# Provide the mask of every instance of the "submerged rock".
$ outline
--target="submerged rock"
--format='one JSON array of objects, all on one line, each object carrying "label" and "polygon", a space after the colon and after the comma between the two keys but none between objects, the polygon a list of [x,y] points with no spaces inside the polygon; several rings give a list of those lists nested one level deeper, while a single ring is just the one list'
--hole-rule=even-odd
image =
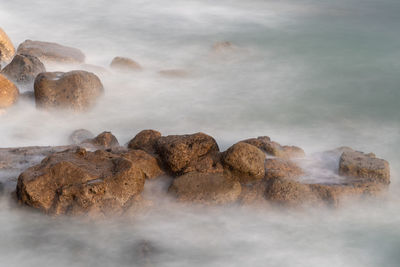
[{"label": "submerged rock", "polygon": [[99,78],[95,74],[84,71],[72,71],[67,73],[59,72],[48,72],[39,74],[35,80],[34,86],[36,103],[37,107],[48,109],[54,108],[71,109],[77,111],[84,111],[92,107],[103,92],[104,90],[103,86]]},{"label": "submerged rock", "polygon": [[131,161],[119,155],[99,150],[95,152],[87,152],[84,148],[80,148],[75,151],[68,150],[63,152],[56,153],[44,159],[41,163],[26,170],[18,177],[17,194],[18,198],[22,203],[41,210],[46,213],[56,215],[64,214],[73,215],[82,215],[87,214],[92,215],[121,214],[143,190],[145,178],[143,171]]},{"label": "submerged rock", "polygon": [[110,65],[111,68],[113,69],[125,71],[137,71],[142,70],[142,68],[138,63],[133,60],[129,58],[123,57],[115,57],[112,61]]},{"label": "submerged rock", "polygon": [[3,61],[7,62],[11,60],[15,53],[15,48],[7,34],[4,32],[2,28],[0,28],[0,62]]},{"label": "submerged rock", "polygon": [[37,41],[27,40],[20,44],[17,50],[17,54],[22,54],[34,56],[38,58],[44,62],[72,63],[83,63],[85,60],[85,56],[82,51],[78,49],[61,45],[56,43]]},{"label": "submerged rock", "polygon": [[79,129],[72,132],[68,139],[69,139],[69,143],[74,144],[81,144],[83,141],[94,138],[95,137],[93,133],[85,129]]},{"label": "submerged rock", "polygon": [[19,91],[15,84],[13,83],[0,73],[0,109],[7,108],[14,104],[17,100],[19,95]]},{"label": "submerged rock", "polygon": [[155,154],[156,152],[156,148],[157,142],[161,137],[161,133],[157,131],[153,130],[144,130],[140,132],[133,138],[133,139],[129,141],[128,146],[129,149],[140,149],[147,152],[151,154]]},{"label": "submerged rock", "polygon": [[282,146],[278,143],[273,141],[267,136],[260,136],[262,137],[248,139],[243,141],[244,142],[255,146],[262,150],[268,154],[276,157],[285,158],[300,158],[305,156],[304,150],[298,147],[294,146]]},{"label": "submerged rock", "polygon": [[33,83],[33,82],[38,74],[46,71],[45,67],[41,61],[37,57],[29,55],[16,55],[13,59],[10,64],[7,65],[1,72],[1,73],[14,82],[19,83],[27,84],[28,83]]}]

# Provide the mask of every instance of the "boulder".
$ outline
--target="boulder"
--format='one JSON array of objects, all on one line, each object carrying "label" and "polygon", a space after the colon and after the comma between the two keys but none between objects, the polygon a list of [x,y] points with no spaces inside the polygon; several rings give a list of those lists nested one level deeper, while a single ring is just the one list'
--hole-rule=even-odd
[{"label": "boulder", "polygon": [[71,109],[75,111],[83,111],[87,110],[93,106],[104,91],[103,86],[100,80],[95,74],[84,71],[72,71],[67,73],[59,72],[48,72],[39,74],[35,80],[34,86],[36,105],[41,108],[50,109],[54,108]]},{"label": "boulder", "polygon": [[278,158],[271,158],[273,159],[268,158],[265,162],[266,173],[265,175],[266,179],[279,178],[296,178],[302,175],[303,175],[303,170],[293,162],[289,160]]},{"label": "boulder", "polygon": [[17,50],[17,54],[22,54],[34,56],[38,58],[43,62],[71,63],[83,63],[85,60],[85,56],[82,51],[78,49],[61,45],[56,43],[27,40],[20,44]]},{"label": "boulder", "polygon": [[243,142],[239,142],[234,145],[227,150],[223,154],[223,164],[239,177],[240,181],[245,183],[251,181],[257,180],[263,178],[265,174],[265,167],[264,163],[265,159],[265,155],[261,150],[254,146]]},{"label": "boulder", "polygon": [[142,170],[144,174],[146,179],[153,179],[158,177],[164,174],[164,172],[161,168],[156,158],[153,156],[142,150],[128,150],[130,151],[120,154],[124,157],[130,160]]},{"label": "boulder", "polygon": [[191,172],[175,179],[169,189],[169,192],[176,197],[178,201],[209,205],[214,205],[232,203],[237,200],[241,192],[241,186],[239,182],[229,178],[221,173],[205,173]]},{"label": "boulder", "polygon": [[23,83],[21,84],[33,83],[33,82],[38,74],[46,71],[45,67],[41,61],[37,57],[29,55],[16,55],[11,62],[0,72],[5,76],[11,80],[16,83]]},{"label": "boulder", "polygon": [[268,154],[276,157],[285,158],[300,158],[305,156],[304,150],[298,147],[294,146],[282,146],[278,143],[273,141],[267,136],[260,136],[262,137],[248,139],[243,141],[243,142],[254,145]]},{"label": "boulder", "polygon": [[339,165],[339,174],[348,177],[358,179],[369,179],[375,181],[379,183],[388,184],[390,183],[390,170],[389,163],[385,160],[377,158],[372,153],[368,154],[352,150],[345,150],[342,154],[340,158]]},{"label": "boulder", "polygon": [[138,63],[133,60],[129,58],[123,57],[115,57],[112,61],[110,65],[111,68],[116,70],[129,71],[135,71],[142,70],[142,68]]},{"label": "boulder", "polygon": [[73,131],[69,137],[69,143],[72,144],[80,144],[86,140],[91,139],[92,139],[95,137],[93,133],[85,129],[80,129]]},{"label": "boulder", "polygon": [[19,176],[16,193],[19,201],[27,205],[39,209],[48,214],[58,215],[62,214],[75,215],[94,215],[121,214],[143,190],[145,179],[144,175],[140,168],[129,160],[121,156],[99,150],[95,152],[87,152],[84,148],[79,148],[75,151],[68,150],[63,152],[56,153],[44,159],[41,163],[26,170]]},{"label": "boulder", "polygon": [[[219,153],[219,148],[214,138],[203,133],[195,133],[197,134],[185,135],[172,135],[159,138],[156,145],[158,154],[163,162],[170,171],[175,174],[180,174],[190,172],[196,170],[196,165],[203,160],[208,160],[205,158],[211,157],[212,162],[214,155]],[[210,167],[214,167],[212,163]]]},{"label": "boulder", "polygon": [[155,154],[156,152],[156,146],[157,142],[161,137],[161,133],[157,131],[153,130],[144,130],[140,132],[133,138],[133,139],[129,141],[128,146],[129,149],[140,149],[147,152],[151,154]]},{"label": "boulder", "polygon": [[1,61],[5,61],[7,62],[11,60],[15,53],[15,48],[7,34],[4,32],[2,28],[0,28],[0,63]]},{"label": "boulder", "polygon": [[9,107],[14,104],[17,100],[19,95],[19,91],[15,84],[13,83],[4,76],[0,74],[0,109],[6,108]]}]

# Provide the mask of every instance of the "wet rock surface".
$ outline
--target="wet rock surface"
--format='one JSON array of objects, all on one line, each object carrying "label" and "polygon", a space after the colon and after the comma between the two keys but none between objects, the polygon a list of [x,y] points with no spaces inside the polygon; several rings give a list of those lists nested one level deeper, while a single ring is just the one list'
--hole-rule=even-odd
[{"label": "wet rock surface", "polygon": [[17,100],[19,95],[19,91],[15,84],[9,80],[4,76],[0,73],[0,109],[7,108],[13,105]]},{"label": "wet rock surface", "polygon": [[22,54],[34,56],[38,58],[44,62],[72,63],[83,63],[85,60],[85,55],[79,49],[61,45],[56,43],[38,41],[26,40],[18,46],[17,54]]},{"label": "wet rock surface", "polygon": [[104,90],[103,86],[99,78],[95,74],[84,71],[72,71],[67,73],[59,72],[48,72],[39,74],[36,78],[34,83],[35,97],[37,107],[48,109],[60,108],[63,109],[70,109],[76,111],[84,111],[90,109],[95,104],[97,99],[101,96]]},{"label": "wet rock surface", "polygon": [[5,76],[12,81],[16,83],[20,83],[24,84],[33,83],[36,77],[39,73],[46,72],[46,69],[44,65],[37,57],[29,55],[20,55],[16,55],[11,62],[0,72]]},{"label": "wet rock surface", "polygon": [[15,48],[7,34],[6,34],[2,28],[0,28],[0,64],[2,61],[7,62],[11,60],[15,53]]}]

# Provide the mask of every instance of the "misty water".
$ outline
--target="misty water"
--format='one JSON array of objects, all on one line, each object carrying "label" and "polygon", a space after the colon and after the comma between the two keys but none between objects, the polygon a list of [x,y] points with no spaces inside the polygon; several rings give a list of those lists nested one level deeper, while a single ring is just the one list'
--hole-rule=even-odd
[{"label": "misty water", "polygon": [[[255,0],[241,1],[159,0],[145,1],[133,0],[99,1],[0,0],[0,25],[11,38],[15,46],[27,39],[56,42],[79,48],[86,54],[86,63],[108,68],[113,56],[131,57],[143,66],[144,71],[126,75],[111,72],[99,75],[105,87],[105,94],[91,111],[81,114],[37,110],[32,102],[20,101],[0,117],[0,147],[43,145],[65,145],[72,130],[84,128],[97,134],[105,130],[112,131],[123,145],[142,129],[156,129],[165,135],[204,132],[213,136],[222,150],[242,139],[266,135],[283,144],[299,145],[312,158],[313,153],[344,146],[375,154],[389,161],[392,175],[389,192],[384,197],[360,202],[350,201],[337,210],[310,207],[299,211],[237,206],[205,208],[177,204],[164,195],[167,182],[147,183],[145,194],[154,199],[156,206],[152,211],[134,217],[92,221],[70,218],[54,219],[15,207],[13,200],[5,193],[0,201],[0,266],[400,266],[400,221],[399,192],[400,108],[400,0]],[[238,49],[222,55],[215,55],[210,48],[217,41],[231,41]],[[185,69],[190,75],[184,78],[171,78],[160,76],[157,71],[167,69]],[[1,173],[0,180],[11,188],[19,173]],[[312,167],[312,180],[322,179],[327,175]],[[69,70],[66,66],[49,66],[48,70]]]}]

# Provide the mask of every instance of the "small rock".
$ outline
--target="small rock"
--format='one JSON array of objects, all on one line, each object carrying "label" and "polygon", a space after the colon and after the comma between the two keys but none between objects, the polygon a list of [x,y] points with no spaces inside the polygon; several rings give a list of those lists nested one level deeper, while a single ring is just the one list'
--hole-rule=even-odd
[{"label": "small rock", "polygon": [[110,65],[111,68],[113,69],[127,71],[135,71],[142,70],[142,68],[138,63],[133,60],[129,58],[121,57],[115,57],[112,61]]},{"label": "small rock", "polygon": [[105,149],[109,149],[114,147],[118,147],[119,145],[119,143],[116,137],[110,132],[105,131],[94,138],[95,139],[84,141],[84,143],[90,143],[94,145]]},{"label": "small rock", "polygon": [[80,144],[86,140],[88,139],[92,139],[95,137],[93,133],[85,129],[80,129],[73,131],[69,137],[69,143],[74,144]]},{"label": "small rock", "polygon": [[17,100],[19,95],[19,91],[15,84],[13,83],[4,76],[0,74],[0,109],[9,107],[14,104]]},{"label": "small rock", "polygon": [[237,200],[241,192],[241,187],[240,182],[230,179],[221,173],[216,174],[191,172],[177,178],[173,182],[169,190],[170,193],[176,196],[178,201],[202,204],[211,205],[232,203]]},{"label": "small rock", "polygon": [[155,154],[156,152],[156,145],[159,138],[161,138],[161,133],[157,131],[153,130],[144,130],[140,132],[128,143],[128,148],[131,149],[140,149],[147,152],[151,154]]},{"label": "small rock", "polygon": [[34,86],[36,103],[37,107],[49,109],[56,108],[71,109],[75,111],[84,111],[92,107],[103,92],[104,90],[103,86],[99,78],[95,74],[84,71],[72,71],[67,73],[59,72],[48,72],[39,74],[35,80]]},{"label": "small rock", "polygon": [[265,173],[265,167],[264,163],[265,159],[265,154],[261,150],[254,146],[243,142],[239,142],[232,146],[227,151],[223,153],[223,163],[231,170],[238,175],[241,182],[247,182],[256,180],[264,178]]},{"label": "small rock", "polygon": [[6,33],[4,32],[2,28],[0,28],[0,63],[1,61],[5,61],[7,62],[11,60],[15,53],[15,49],[10,39]]},{"label": "small rock", "polygon": [[56,43],[27,40],[20,44],[17,50],[17,54],[22,54],[34,56],[38,58],[43,62],[73,63],[83,63],[85,60],[85,56],[82,51],[78,49],[61,45]]},{"label": "small rock", "polygon": [[261,136],[261,137],[249,139],[242,141],[243,142],[254,145],[268,154],[277,157],[290,159],[288,158],[301,158],[305,156],[304,150],[298,147],[294,146],[282,146],[278,143],[270,140],[271,139],[267,136]]},{"label": "small rock", "polygon": [[16,83],[21,83],[25,84],[33,82],[38,74],[46,71],[45,67],[41,61],[37,57],[28,55],[16,55],[13,59],[10,64],[9,64],[0,72],[5,76],[11,80]]}]

